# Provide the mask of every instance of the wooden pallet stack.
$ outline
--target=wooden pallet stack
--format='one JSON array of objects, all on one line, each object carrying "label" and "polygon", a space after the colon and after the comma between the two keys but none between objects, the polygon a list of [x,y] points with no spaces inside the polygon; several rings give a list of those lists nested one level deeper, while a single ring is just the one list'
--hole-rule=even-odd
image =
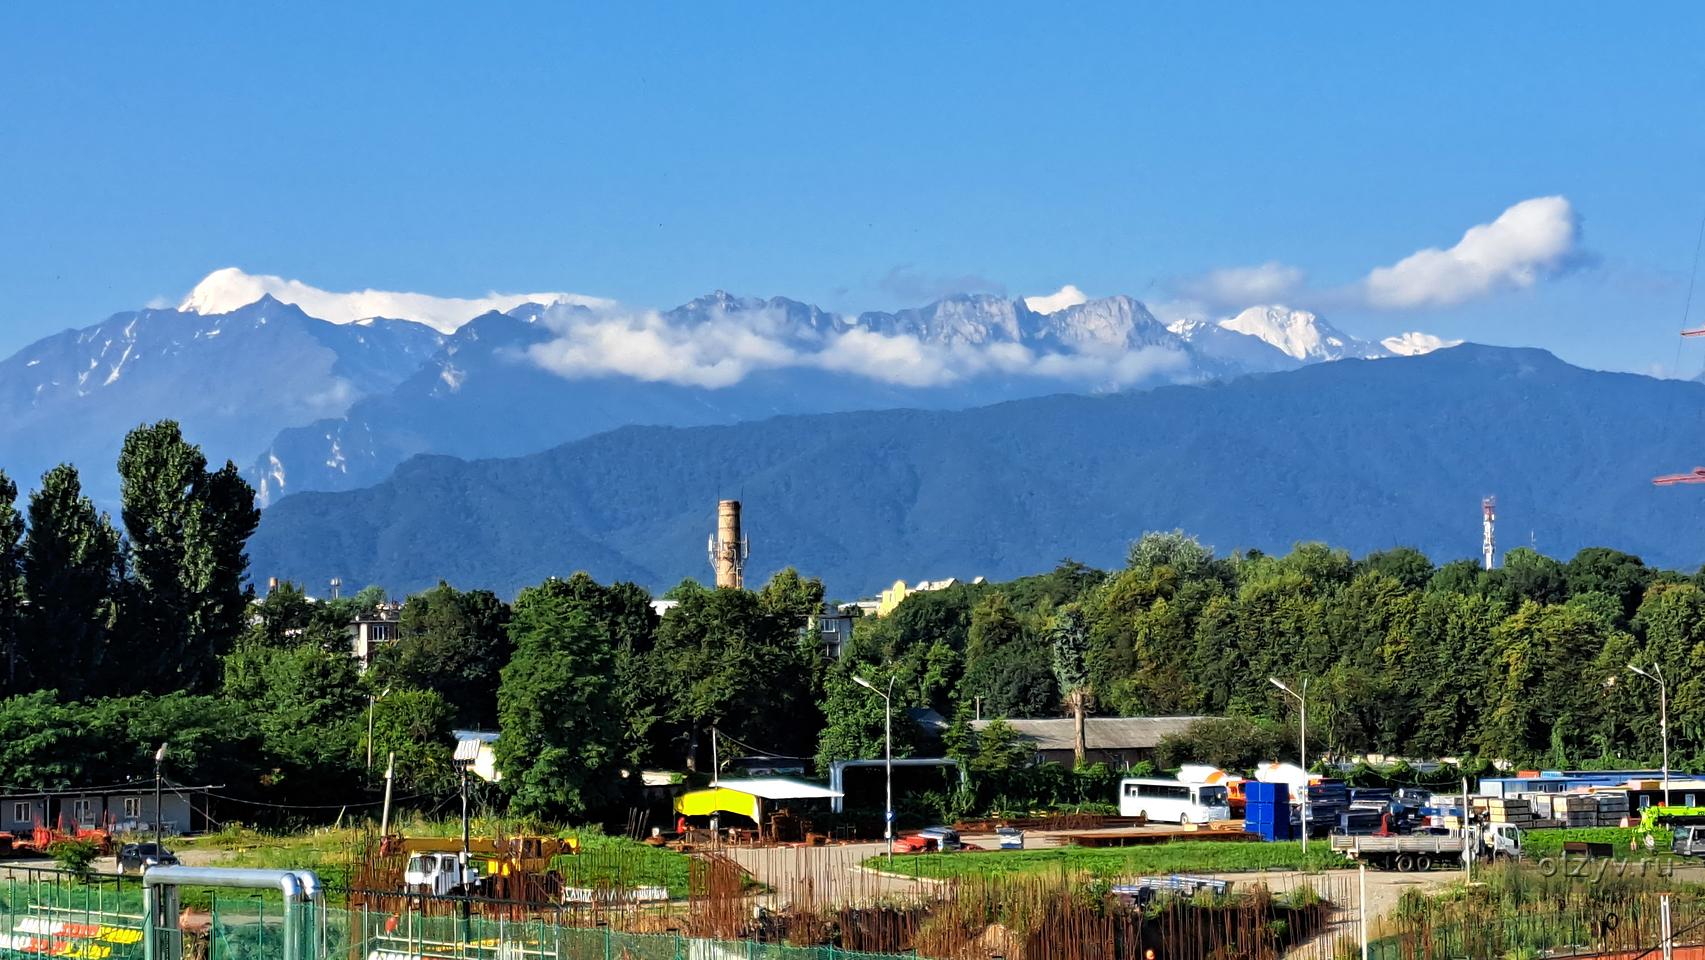
[{"label": "wooden pallet stack", "polygon": [[1524,830],[1533,829],[1537,820],[1532,807],[1528,800],[1520,798],[1488,797],[1475,798],[1475,808],[1485,812],[1487,821],[1493,824],[1508,824]]},{"label": "wooden pallet stack", "polygon": [[1568,795],[1554,794],[1529,794],[1524,797],[1530,805],[1534,817],[1533,828],[1538,829],[1560,828],[1566,825]]},{"label": "wooden pallet stack", "polygon": [[1630,806],[1627,792],[1606,792],[1590,794],[1595,803],[1596,819],[1596,827],[1619,826],[1623,819],[1630,815]]}]

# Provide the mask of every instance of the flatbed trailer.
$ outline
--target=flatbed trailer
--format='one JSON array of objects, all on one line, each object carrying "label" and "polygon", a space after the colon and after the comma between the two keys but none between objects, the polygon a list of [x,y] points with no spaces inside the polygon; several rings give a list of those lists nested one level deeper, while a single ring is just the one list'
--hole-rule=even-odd
[{"label": "flatbed trailer", "polygon": [[1398,870],[1402,872],[1431,870],[1436,865],[1461,862],[1464,840],[1460,837],[1424,835],[1400,836],[1363,836],[1335,835],[1330,838],[1332,849],[1353,860],[1359,860],[1381,868]]},{"label": "flatbed trailer", "polygon": [[1470,836],[1424,834],[1379,836],[1375,835],[1334,835],[1330,837],[1331,848],[1350,859],[1369,863],[1378,867],[1404,872],[1429,870],[1437,866],[1453,866],[1461,863],[1467,845],[1476,858],[1521,855],[1521,830],[1506,824],[1492,824],[1471,831]]}]

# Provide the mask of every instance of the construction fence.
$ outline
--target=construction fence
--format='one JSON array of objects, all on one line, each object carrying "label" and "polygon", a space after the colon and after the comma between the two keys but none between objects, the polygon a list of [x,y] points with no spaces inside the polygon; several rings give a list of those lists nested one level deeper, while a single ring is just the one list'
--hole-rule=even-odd
[{"label": "construction fence", "polygon": [[[435,916],[285,903],[275,896],[218,892],[200,909],[189,907],[182,918],[182,929],[170,922],[158,924],[164,936],[158,960],[526,960],[890,960],[901,955],[854,952],[833,947],[797,947],[747,941],[693,938],[677,933],[628,933],[607,926],[579,928],[540,921]],[[154,919],[147,916],[140,882],[130,878],[96,877],[82,884],[54,871],[14,870],[0,885],[0,957],[56,957],[77,960],[145,960],[144,930]],[[307,934],[292,944],[286,941],[287,920]]]}]

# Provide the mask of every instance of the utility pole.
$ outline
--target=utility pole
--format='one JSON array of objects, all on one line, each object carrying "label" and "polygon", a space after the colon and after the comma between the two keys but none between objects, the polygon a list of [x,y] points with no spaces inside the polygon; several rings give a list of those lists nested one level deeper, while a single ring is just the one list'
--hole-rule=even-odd
[{"label": "utility pole", "polygon": [[381,838],[388,836],[389,813],[391,804],[394,769],[394,751],[389,753],[387,768],[385,775],[385,789],[382,809]]},{"label": "utility pole", "polygon": [[460,784],[461,800],[462,837],[461,862],[462,898],[461,912],[462,916],[462,944],[467,944],[471,914],[471,898],[474,892],[469,873],[470,847],[470,828],[468,798],[468,763],[460,764],[461,780]]},{"label": "utility pole", "polygon": [[711,785],[714,786],[719,782],[720,774],[717,727],[712,723],[710,730],[712,742],[713,765]]},{"label": "utility pole", "polygon": [[1309,814],[1309,802],[1310,780],[1306,759],[1306,698],[1308,678],[1304,677],[1300,684],[1301,692],[1295,691],[1276,678],[1269,677],[1269,682],[1285,693],[1297,699],[1300,707],[1299,718],[1299,760],[1303,776],[1301,788],[1301,851],[1306,858],[1308,844],[1310,823]]},{"label": "utility pole", "polygon": [[1463,839],[1463,859],[1464,883],[1472,883],[1472,863],[1475,850],[1475,839],[1472,835],[1470,824],[1470,809],[1468,779],[1465,775],[1461,780],[1462,794],[1462,804],[1461,835]]},{"label": "utility pole", "polygon": [[166,744],[162,743],[155,755],[155,797],[154,824],[155,841],[157,852],[161,843],[163,814],[162,807],[163,763],[167,748]]}]

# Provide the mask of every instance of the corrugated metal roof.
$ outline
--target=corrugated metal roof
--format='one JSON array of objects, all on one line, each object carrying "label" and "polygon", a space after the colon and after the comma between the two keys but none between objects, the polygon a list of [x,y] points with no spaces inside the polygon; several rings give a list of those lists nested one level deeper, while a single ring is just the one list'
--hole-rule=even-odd
[{"label": "corrugated metal roof", "polygon": [[[1177,716],[1173,717],[1090,717],[1085,720],[1085,735],[1087,750],[1152,749],[1165,737],[1184,734],[1191,724],[1205,718],[1198,716]],[[1038,751],[1070,751],[1075,749],[1074,721],[1070,717],[1054,719],[1019,719],[1005,721],[1021,735],[1033,741]],[[973,729],[979,732],[987,728],[991,720],[972,722]]]}]

